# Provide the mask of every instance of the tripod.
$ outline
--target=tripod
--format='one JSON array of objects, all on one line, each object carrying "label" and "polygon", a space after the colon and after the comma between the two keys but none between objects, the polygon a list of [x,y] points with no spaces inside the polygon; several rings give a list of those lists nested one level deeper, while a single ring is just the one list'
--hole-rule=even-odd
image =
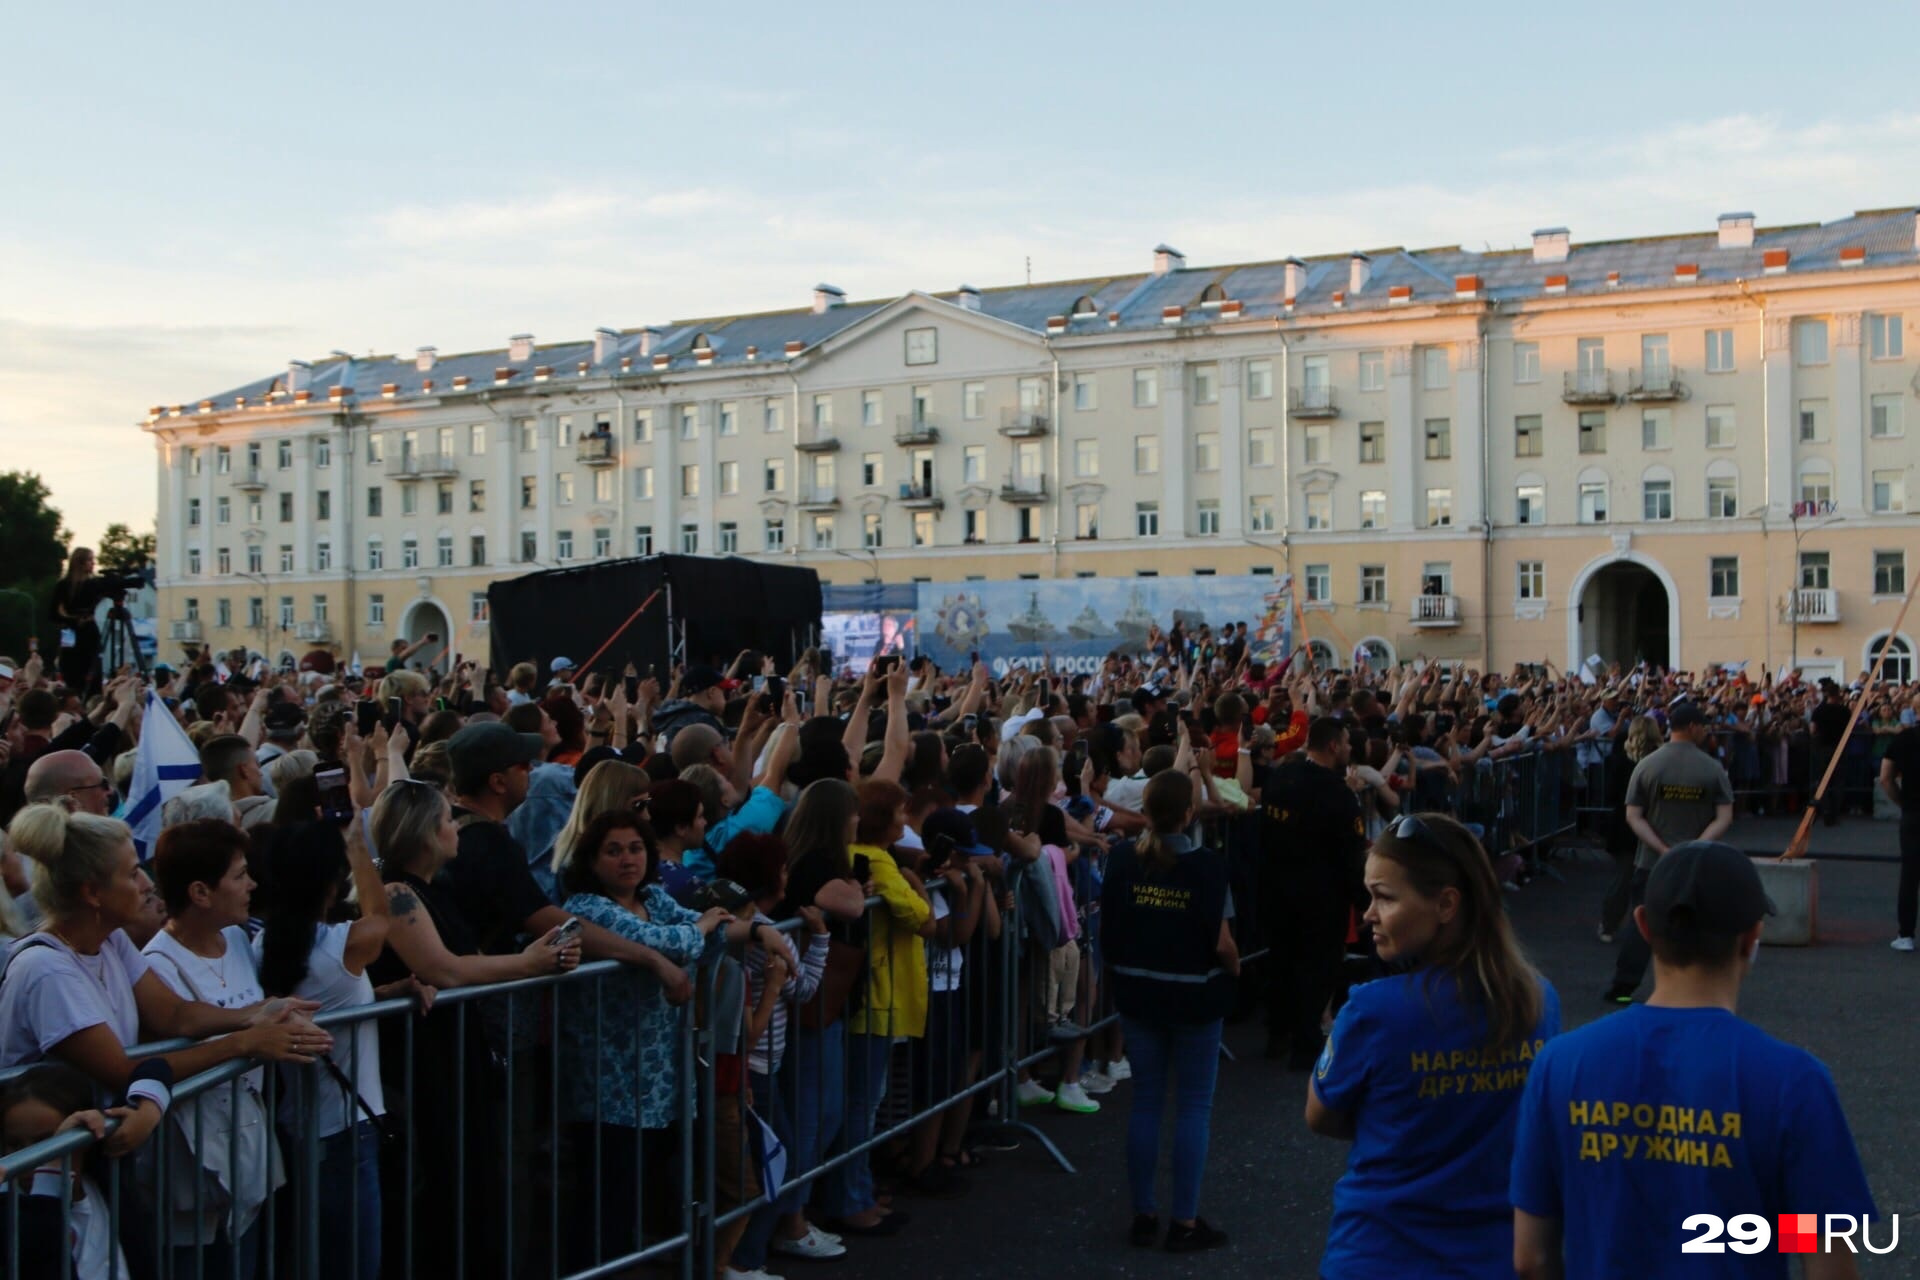
[{"label": "tripod", "polygon": [[124,666],[132,665],[143,674],[147,674],[147,665],[133,630],[131,616],[122,603],[115,601],[108,609],[102,655],[102,682]]}]

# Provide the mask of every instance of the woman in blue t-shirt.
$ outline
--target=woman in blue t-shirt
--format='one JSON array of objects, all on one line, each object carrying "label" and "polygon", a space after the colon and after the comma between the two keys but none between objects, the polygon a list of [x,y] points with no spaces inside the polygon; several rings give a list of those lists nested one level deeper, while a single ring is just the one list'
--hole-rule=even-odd
[{"label": "woman in blue t-shirt", "polygon": [[1512,1276],[1513,1214],[1507,1193],[1518,1104],[1532,1060],[1559,1027],[1559,1003],[1552,986],[1531,966],[1513,936],[1489,856],[1460,824],[1438,814],[1422,814],[1398,819],[1373,843],[1364,873],[1371,904],[1365,916],[1381,960],[1404,971],[1355,988],[1339,1015],[1309,1087],[1306,1122],[1317,1134],[1352,1140],[1347,1172],[1335,1187],[1333,1217],[1320,1273],[1324,1280],[1387,1274],[1432,1277]]},{"label": "woman in blue t-shirt", "polygon": [[1195,787],[1189,775],[1171,770],[1156,775],[1145,787],[1141,806],[1151,827],[1133,843],[1118,846],[1109,858],[1100,901],[1103,956],[1132,1064],[1133,1095],[1127,1145],[1128,1174],[1134,1212],[1131,1243],[1148,1247],[1160,1237],[1154,1197],[1160,1130],[1167,1086],[1173,1084],[1176,1106],[1171,1217],[1165,1245],[1180,1253],[1222,1245],[1227,1237],[1197,1216],[1199,1186],[1205,1162],[1223,1019],[1234,1001],[1232,978],[1239,973],[1239,954],[1226,922],[1229,870],[1219,853],[1195,845],[1184,833],[1195,818]]}]

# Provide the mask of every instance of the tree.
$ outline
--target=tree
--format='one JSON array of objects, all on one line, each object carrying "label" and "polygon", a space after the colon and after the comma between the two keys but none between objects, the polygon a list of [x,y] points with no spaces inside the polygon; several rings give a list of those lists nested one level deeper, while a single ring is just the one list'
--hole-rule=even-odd
[{"label": "tree", "polygon": [[39,475],[29,472],[10,471],[0,474],[0,585],[38,591],[60,576],[71,536],[65,528],[61,513],[49,504],[50,494]]},{"label": "tree", "polygon": [[101,538],[97,550],[98,568],[104,572],[131,572],[144,567],[153,561],[156,548],[156,536],[152,531],[135,537],[125,523],[115,522],[108,526]]}]

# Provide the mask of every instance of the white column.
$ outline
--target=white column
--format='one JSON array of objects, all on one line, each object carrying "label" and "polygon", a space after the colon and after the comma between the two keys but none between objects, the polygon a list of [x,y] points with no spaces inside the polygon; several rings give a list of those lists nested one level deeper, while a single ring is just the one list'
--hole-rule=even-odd
[{"label": "white column", "polygon": [[555,559],[555,525],[557,486],[557,473],[555,451],[556,422],[553,413],[541,413],[537,421],[537,444],[536,491],[538,496],[539,528],[537,559],[552,563]]},{"label": "white column", "polygon": [[1220,526],[1222,537],[1237,539],[1244,537],[1246,520],[1245,473],[1247,454],[1243,414],[1244,360],[1240,358],[1221,359],[1218,366],[1219,416],[1221,445]]},{"label": "white column", "polygon": [[311,454],[318,436],[312,436],[294,441],[295,454],[292,481],[293,521],[290,537],[294,558],[294,572],[307,573],[313,570],[311,554],[313,497],[316,481],[316,472]]},{"label": "white column", "polygon": [[1767,474],[1767,505],[1778,513],[1784,512],[1794,499],[1795,492],[1793,427],[1795,414],[1792,399],[1791,322],[1790,317],[1770,317],[1763,322],[1765,379],[1764,384],[1766,412],[1764,425]]},{"label": "white column", "polygon": [[1482,340],[1476,339],[1455,345],[1455,414],[1451,429],[1454,464],[1455,527],[1470,526],[1485,519],[1482,465],[1482,395],[1481,362],[1485,358]]},{"label": "white column", "polygon": [[680,442],[679,405],[666,402],[661,405],[660,418],[655,427],[653,528],[656,552],[679,553],[678,519]]},{"label": "white column", "polygon": [[[186,527],[186,449],[176,440],[160,442],[159,450],[168,488],[167,508],[161,526],[166,545],[165,572],[168,579],[177,582],[184,574],[186,541],[198,533]],[[204,523],[207,515],[203,508],[202,517]]]},{"label": "white column", "polygon": [[1160,528],[1163,537],[1178,538],[1187,536],[1190,493],[1188,478],[1192,463],[1186,416],[1185,362],[1172,360],[1160,366],[1160,391],[1163,414],[1162,473],[1163,477]]},{"label": "white column", "polygon": [[488,561],[496,566],[514,563],[517,549],[516,526],[517,496],[515,454],[517,447],[516,431],[510,418],[503,420],[497,418],[487,426],[491,466],[488,520],[489,534]]},{"label": "white column", "polygon": [[719,426],[718,401],[707,400],[700,403],[697,408],[700,430],[697,453],[701,476],[701,488],[696,504],[699,545],[703,554],[714,554],[718,552],[716,510],[719,483],[717,438]]},{"label": "white column", "polygon": [[1852,515],[1864,508],[1864,440],[1866,429],[1862,409],[1862,315],[1859,311],[1834,314],[1832,321],[1834,346],[1832,352],[1832,428],[1835,452],[1835,500],[1840,511]]},{"label": "white column", "polygon": [[1419,447],[1419,436],[1416,427],[1411,371],[1414,348],[1410,345],[1389,348],[1388,407],[1385,444],[1388,469],[1388,508],[1390,529],[1396,532],[1410,531],[1414,526],[1415,462]]}]

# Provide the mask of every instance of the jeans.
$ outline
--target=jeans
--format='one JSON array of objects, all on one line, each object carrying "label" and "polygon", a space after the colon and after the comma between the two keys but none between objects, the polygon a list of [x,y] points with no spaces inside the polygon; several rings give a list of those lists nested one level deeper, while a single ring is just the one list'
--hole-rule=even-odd
[{"label": "jeans", "polygon": [[1640,931],[1633,913],[1644,901],[1650,868],[1636,868],[1633,872],[1627,911],[1619,930],[1615,971],[1612,982],[1615,988],[1630,991],[1638,988],[1645,976],[1651,957],[1651,947]]},{"label": "jeans", "polygon": [[1915,937],[1916,915],[1920,913],[1920,811],[1906,810],[1900,819],[1899,840],[1901,859],[1897,906],[1900,937]]},{"label": "jeans", "polygon": [[343,1280],[376,1280],[380,1276],[382,1219],[380,1169],[381,1134],[372,1121],[362,1119],[353,1130],[345,1130],[321,1140],[318,1198],[319,1206],[319,1245],[321,1274]]},{"label": "jeans", "polygon": [[[847,1037],[845,1119],[840,1141],[832,1148],[837,1154],[865,1144],[873,1135],[879,1107],[886,1094],[892,1045],[891,1036],[849,1033]],[[825,1176],[822,1194],[826,1210],[831,1216],[844,1218],[863,1213],[877,1203],[869,1153],[862,1153]]]},{"label": "jeans", "polygon": [[[790,1174],[799,1174],[817,1167],[839,1138],[845,1119],[846,1030],[843,1021],[821,1030],[796,1029],[785,1070],[791,1072],[796,1083],[792,1124],[795,1140],[790,1152],[788,1167]],[[810,1187],[817,1190],[823,1211],[834,1207],[828,1185],[837,1175],[829,1174]]]},{"label": "jeans", "polygon": [[[743,1235],[733,1252],[731,1265],[736,1270],[749,1272],[764,1268],[771,1240],[781,1215],[799,1211],[803,1202],[804,1190],[783,1189],[782,1194],[753,1214]],[[752,1090],[754,1111],[771,1129],[789,1153],[789,1169],[798,1172],[802,1168],[793,1163],[795,1138],[786,1116],[786,1100],[782,1095],[782,1085],[790,1084],[791,1076],[774,1077],[749,1071],[748,1078]]]},{"label": "jeans", "polygon": [[1121,1014],[1121,1021],[1132,1070],[1132,1100],[1127,1139],[1127,1168],[1134,1213],[1156,1214],[1155,1188],[1162,1116],[1169,1082],[1174,1086],[1175,1110],[1171,1220],[1181,1223],[1197,1217],[1200,1186],[1208,1149],[1210,1123],[1223,1024],[1220,1020],[1192,1024],[1149,1021]]}]

